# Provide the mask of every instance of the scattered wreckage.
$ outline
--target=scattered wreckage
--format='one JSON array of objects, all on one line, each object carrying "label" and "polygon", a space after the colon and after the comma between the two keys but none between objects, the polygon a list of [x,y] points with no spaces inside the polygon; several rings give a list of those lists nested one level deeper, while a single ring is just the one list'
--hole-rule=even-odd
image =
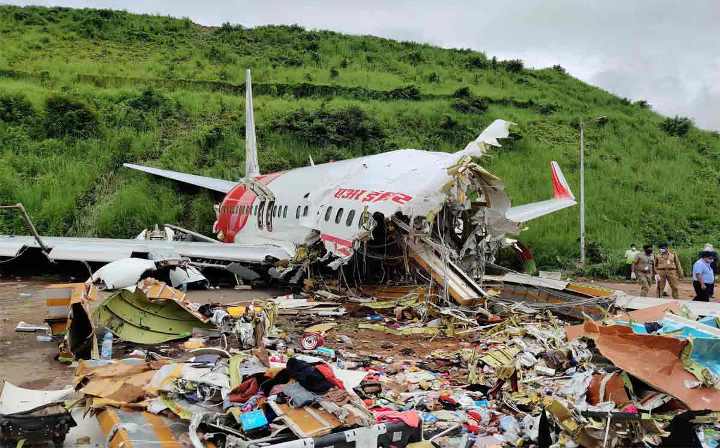
[{"label": "scattered wreckage", "polygon": [[[185,293],[151,277],[137,279],[135,284],[115,289],[95,275],[86,282],[46,287],[50,330],[60,342],[61,361],[76,363],[73,388],[55,391],[28,391],[6,383],[0,396],[0,441],[62,440],[66,437],[88,440],[93,432],[109,447],[206,446],[246,448],[339,447],[499,447],[503,446],[582,447],[715,447],[720,440],[720,345],[719,304],[709,308],[710,316],[694,316],[687,305],[669,300],[622,309],[615,305],[633,303],[633,299],[594,285],[510,273],[486,277],[484,298],[470,305],[447,299],[429,273],[425,284],[360,284],[348,289],[341,277],[306,280],[304,292],[226,304],[195,305]],[[381,354],[361,340],[375,334],[393,354]],[[50,331],[23,322],[17,331]],[[108,330],[113,336],[111,356],[104,344]],[[62,326],[57,314],[64,306],[67,320]],[[73,339],[84,342],[73,348]]]}]

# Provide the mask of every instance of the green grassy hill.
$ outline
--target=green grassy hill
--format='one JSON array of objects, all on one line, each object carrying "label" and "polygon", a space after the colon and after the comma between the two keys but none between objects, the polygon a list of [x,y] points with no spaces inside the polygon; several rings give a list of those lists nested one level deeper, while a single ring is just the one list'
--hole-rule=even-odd
[{"label": "green grassy hill", "polygon": [[[516,122],[514,138],[484,161],[484,165],[504,179],[515,204],[544,199],[551,193],[548,161],[558,159],[577,195],[578,121],[604,115],[608,121],[587,126],[587,230],[594,249],[616,254],[629,242],[670,240],[683,249],[719,238],[720,222],[709,211],[719,198],[720,139],[717,134],[698,130],[684,121],[666,119],[650,110],[644,102],[632,103],[571,77],[560,67],[532,70],[524,68],[521,61],[499,61],[479,52],[322,31],[309,31],[293,26],[270,26],[247,29],[240,26],[204,27],[185,19],[137,15],[117,11],[0,7],[0,203],[24,202],[44,234],[128,237],[155,223],[172,222],[210,234],[212,196],[120,168],[127,161],[231,179],[239,178],[244,168],[243,69],[253,69],[261,170],[265,172],[305,165],[310,154],[317,162],[407,147],[456,152],[497,117]],[[577,256],[577,207],[531,223],[523,238],[534,247],[541,266],[562,265]],[[0,233],[24,232],[19,220],[2,214]]]}]

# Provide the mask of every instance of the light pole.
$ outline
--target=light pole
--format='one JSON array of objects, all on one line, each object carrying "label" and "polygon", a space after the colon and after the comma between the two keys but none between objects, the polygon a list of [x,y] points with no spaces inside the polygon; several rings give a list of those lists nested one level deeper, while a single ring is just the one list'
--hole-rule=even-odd
[{"label": "light pole", "polygon": [[585,188],[584,173],[584,124],[582,120],[580,122],[580,152],[579,156],[580,170],[580,200],[579,209],[580,217],[579,215],[580,231],[580,264],[584,266],[586,257],[585,256],[585,195],[584,186]]},{"label": "light pole", "polygon": [[[579,162],[580,166],[580,186],[579,215],[580,227],[579,231],[580,235],[580,265],[584,265],[586,260],[585,240],[586,236],[585,231],[585,202],[584,157],[584,123],[581,119],[579,124],[580,136]],[[589,120],[592,122],[603,123],[607,122],[607,116],[600,116]]]}]

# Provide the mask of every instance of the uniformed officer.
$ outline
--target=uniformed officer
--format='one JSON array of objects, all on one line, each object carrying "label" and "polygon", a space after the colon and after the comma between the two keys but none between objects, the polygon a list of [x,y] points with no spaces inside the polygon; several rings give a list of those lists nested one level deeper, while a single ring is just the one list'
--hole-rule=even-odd
[{"label": "uniformed officer", "polygon": [[662,298],[662,293],[665,287],[666,282],[670,284],[673,299],[679,299],[678,286],[679,281],[683,274],[683,270],[679,258],[675,253],[668,249],[668,245],[664,243],[659,245],[659,253],[654,255],[654,263],[657,276],[657,296]]},{"label": "uniformed officer", "polygon": [[641,291],[640,295],[644,297],[647,296],[653,282],[656,273],[654,264],[653,249],[652,245],[643,245],[643,252],[637,254],[631,267],[631,277],[637,280],[641,287]]}]

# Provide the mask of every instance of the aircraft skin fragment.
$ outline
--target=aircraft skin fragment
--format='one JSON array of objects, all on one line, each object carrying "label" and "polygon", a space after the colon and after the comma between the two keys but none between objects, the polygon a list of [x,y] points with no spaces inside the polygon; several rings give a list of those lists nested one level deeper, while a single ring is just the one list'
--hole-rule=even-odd
[{"label": "aircraft skin fragment", "polygon": [[[95,316],[99,325],[106,327],[122,340],[142,344],[156,344],[189,337],[192,333],[193,328],[211,328],[211,326],[202,320],[202,316],[187,309],[181,303],[185,295],[179,294],[182,298],[175,297],[157,298],[151,301],[152,294],[147,294],[142,287],[133,292],[123,289],[116,292],[99,305],[95,312]],[[168,291],[177,291],[163,283],[162,289]],[[155,288],[162,282],[155,281]]]}]

